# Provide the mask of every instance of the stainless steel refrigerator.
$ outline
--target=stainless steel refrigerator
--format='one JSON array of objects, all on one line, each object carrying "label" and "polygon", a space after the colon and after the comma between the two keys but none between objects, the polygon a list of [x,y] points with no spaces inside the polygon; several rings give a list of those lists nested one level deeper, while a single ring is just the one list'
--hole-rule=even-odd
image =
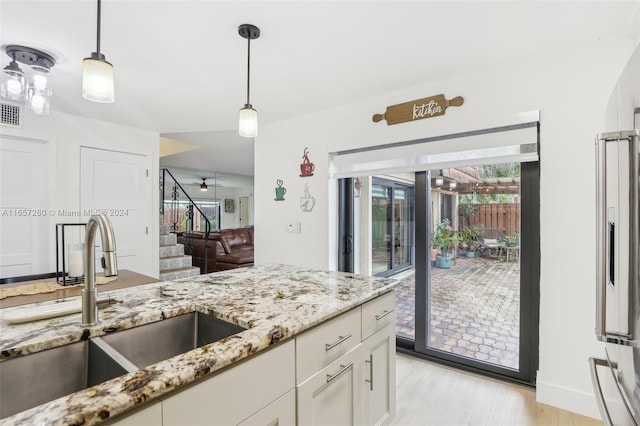
[{"label": "stainless steel refrigerator", "polygon": [[640,421],[640,287],[639,271],[640,257],[639,243],[640,221],[639,189],[640,181],[640,143],[639,130],[599,134],[596,143],[597,169],[597,254],[596,335],[598,340],[604,343],[604,356],[589,358],[592,381],[604,425],[638,425]]}]

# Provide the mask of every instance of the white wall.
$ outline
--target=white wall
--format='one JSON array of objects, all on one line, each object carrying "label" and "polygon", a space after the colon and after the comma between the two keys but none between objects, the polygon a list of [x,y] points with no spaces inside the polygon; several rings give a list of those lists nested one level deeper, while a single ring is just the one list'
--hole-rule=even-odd
[{"label": "white wall", "polygon": [[[151,216],[148,221],[151,236],[148,247],[149,254],[145,254],[143,263],[136,271],[157,278],[159,271],[159,216],[158,165],[159,133],[127,127],[96,120],[61,113],[53,112],[48,116],[38,116],[25,112],[23,128],[18,129],[7,127],[0,128],[3,134],[52,141],[55,148],[55,158],[50,158],[55,164],[49,183],[55,194],[50,208],[80,211],[80,147],[89,147],[111,150],[148,156],[151,161],[149,188],[152,193]],[[80,222],[79,218],[67,217],[63,218],[49,217],[52,240],[49,253],[50,272],[55,272],[55,222]]]},{"label": "white wall", "polygon": [[[541,231],[540,359],[538,379],[538,399],[542,402],[592,416],[598,416],[589,378],[587,358],[600,350],[593,333],[595,255],[594,136],[605,127],[605,107],[620,73],[631,54],[636,42],[625,38],[603,40],[578,46],[570,51],[530,58],[377,97],[262,128],[255,147],[256,264],[275,262],[321,268],[333,267],[335,263],[335,188],[328,175],[329,153],[340,150],[463,132],[522,122],[521,113],[539,109],[541,116],[541,204],[540,209]],[[390,126],[370,120],[374,113],[382,113],[387,106],[444,92],[447,98],[463,95],[465,102],[462,107],[448,109],[445,116]],[[305,183],[310,183],[312,195],[317,199],[317,206],[312,213],[301,212],[297,204]],[[311,160],[317,165],[312,178],[299,178],[300,158],[305,147],[309,147]],[[288,190],[286,202],[274,202],[275,179],[283,179]],[[290,221],[302,221],[302,234],[285,234],[285,224]]]},{"label": "white wall", "polygon": [[632,129],[634,124],[633,119],[634,113],[634,109],[640,108],[640,44],[636,49],[632,57],[627,64],[616,85],[610,98],[607,106],[606,115],[605,131],[610,131],[627,130]]}]

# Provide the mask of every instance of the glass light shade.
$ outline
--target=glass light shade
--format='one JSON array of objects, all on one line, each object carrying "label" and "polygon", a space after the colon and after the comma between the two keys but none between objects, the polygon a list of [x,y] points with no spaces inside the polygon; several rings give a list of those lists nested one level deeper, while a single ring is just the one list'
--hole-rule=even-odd
[{"label": "glass light shade", "polygon": [[444,181],[443,182],[443,178],[436,178],[435,181],[436,186],[442,186]]},{"label": "glass light shade", "polygon": [[208,190],[208,186],[204,183],[203,182],[200,186],[200,190],[202,191],[206,191]]},{"label": "glass light shade", "polygon": [[28,92],[28,99],[27,106],[28,110],[36,114],[43,115],[48,115],[50,108],[50,92],[46,91],[39,91],[32,87]]},{"label": "glass light shade", "polygon": [[48,74],[38,71],[34,71],[34,72],[31,78],[31,87],[33,87],[39,91],[44,91],[48,90],[48,84],[49,86],[48,78]]},{"label": "glass light shade", "polygon": [[258,132],[258,122],[257,111],[249,104],[245,104],[245,107],[239,111],[239,135],[242,137],[256,137]]},{"label": "glass light shade", "polygon": [[113,66],[105,60],[103,55],[93,52],[91,57],[83,59],[83,89],[82,93],[84,98],[91,101],[103,103],[109,103],[114,102],[114,75]]},{"label": "glass light shade", "polygon": [[0,96],[8,99],[21,101],[25,99],[26,91],[26,82],[24,73],[4,70],[2,77],[2,81],[0,85]]}]

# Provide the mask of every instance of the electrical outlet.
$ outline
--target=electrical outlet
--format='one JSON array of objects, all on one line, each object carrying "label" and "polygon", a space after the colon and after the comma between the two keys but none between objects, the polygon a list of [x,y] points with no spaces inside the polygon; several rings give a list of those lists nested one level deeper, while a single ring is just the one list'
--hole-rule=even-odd
[{"label": "electrical outlet", "polygon": [[286,232],[289,233],[301,233],[301,222],[294,222],[292,223],[288,223],[286,226]]}]

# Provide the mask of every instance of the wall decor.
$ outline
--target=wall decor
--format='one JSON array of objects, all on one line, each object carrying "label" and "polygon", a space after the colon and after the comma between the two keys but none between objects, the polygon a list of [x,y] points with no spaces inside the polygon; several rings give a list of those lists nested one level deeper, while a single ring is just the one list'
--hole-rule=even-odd
[{"label": "wall decor", "polygon": [[234,213],[235,211],[235,204],[234,199],[225,199],[225,213]]},{"label": "wall decor", "polygon": [[375,123],[385,119],[388,125],[396,124],[406,122],[443,115],[449,106],[460,106],[464,103],[464,99],[458,96],[450,100],[445,99],[443,94],[437,95],[387,107],[384,114],[374,114],[372,118]]},{"label": "wall decor", "polygon": [[276,182],[278,186],[275,188],[275,192],[276,196],[275,201],[284,201],[284,196],[286,193],[286,189],[283,185],[283,180],[277,178]]},{"label": "wall decor", "polygon": [[308,157],[308,152],[309,154],[308,148],[304,147],[303,157],[303,161],[300,165],[300,170],[301,172],[300,177],[308,177],[313,176],[313,172],[315,169],[315,165],[310,161]]},{"label": "wall decor", "polygon": [[316,204],[316,198],[312,197],[309,191],[309,186],[308,182],[305,186],[304,194],[300,199],[300,206],[302,211],[305,212],[311,212],[315,206]]}]

